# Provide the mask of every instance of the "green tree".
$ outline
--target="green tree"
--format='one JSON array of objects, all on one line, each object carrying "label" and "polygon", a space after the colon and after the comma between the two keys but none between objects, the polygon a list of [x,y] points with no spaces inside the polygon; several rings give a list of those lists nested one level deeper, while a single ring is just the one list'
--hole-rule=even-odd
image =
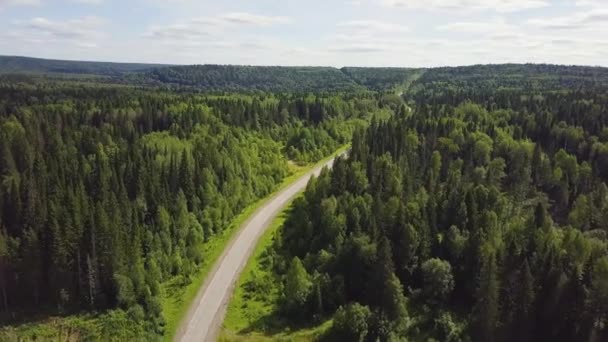
[{"label": "green tree", "polygon": [[474,335],[481,340],[490,342],[496,340],[496,331],[499,321],[499,283],[495,252],[491,247],[486,245],[482,254],[482,261],[481,268],[479,272],[479,281],[476,295],[477,301],[474,308],[475,316],[475,324]]},{"label": "green tree", "polygon": [[306,312],[306,306],[312,291],[312,283],[309,275],[298,257],[294,257],[289,266],[285,279],[284,295],[286,304],[286,309],[293,315],[302,314]]},{"label": "green tree", "polygon": [[332,329],[334,334],[334,338],[345,341],[358,341],[360,342],[365,341],[368,333],[368,322],[371,316],[371,310],[367,307],[356,302],[345,306],[339,307],[333,318],[333,325]]},{"label": "green tree", "polygon": [[593,322],[593,329],[592,336],[600,340],[608,336],[608,330],[606,322],[608,321],[608,257],[604,257],[599,259],[593,268],[591,279],[591,283],[590,294],[588,298],[588,306]]},{"label": "green tree", "polygon": [[452,273],[452,269],[450,263],[447,261],[435,258],[433,258],[424,262],[421,266],[423,281],[423,292],[431,303],[439,304],[446,300],[454,288],[454,281]]}]

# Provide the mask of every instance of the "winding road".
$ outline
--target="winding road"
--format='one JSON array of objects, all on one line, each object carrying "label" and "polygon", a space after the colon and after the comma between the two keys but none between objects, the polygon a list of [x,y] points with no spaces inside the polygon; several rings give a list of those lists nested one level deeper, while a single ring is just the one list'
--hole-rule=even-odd
[{"label": "winding road", "polygon": [[215,341],[219,333],[219,329],[226,313],[227,305],[233,292],[238,277],[252,253],[259,238],[277,215],[297,194],[305,188],[312,175],[318,175],[324,166],[330,167],[333,165],[334,158],[310,171],[276,194],[260,208],[245,222],[235,238],[230,243],[214,266],[209,276],[205,281],[175,336],[174,341],[198,342],[203,341]]}]

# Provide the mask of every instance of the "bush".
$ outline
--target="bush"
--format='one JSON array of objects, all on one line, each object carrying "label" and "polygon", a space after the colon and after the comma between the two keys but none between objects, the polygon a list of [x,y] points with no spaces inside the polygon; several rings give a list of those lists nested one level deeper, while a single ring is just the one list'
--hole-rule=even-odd
[{"label": "bush", "polygon": [[371,316],[371,310],[367,307],[355,302],[346,306],[341,306],[336,312],[334,316],[333,328],[332,329],[337,340],[350,341],[364,341],[368,333],[368,321]]},{"label": "bush", "polygon": [[426,298],[432,303],[440,302],[447,298],[454,288],[454,281],[450,263],[440,259],[435,258],[425,261],[421,266],[424,284],[423,292]]},{"label": "bush", "polygon": [[145,317],[145,313],[143,308],[138,304],[137,304],[127,309],[127,314],[130,320],[137,322],[143,321]]},{"label": "bush", "polygon": [[435,330],[438,334],[439,340],[447,342],[456,342],[463,341],[463,333],[465,329],[460,323],[454,322],[452,317],[449,312],[443,312],[436,318],[434,322],[435,326]]}]

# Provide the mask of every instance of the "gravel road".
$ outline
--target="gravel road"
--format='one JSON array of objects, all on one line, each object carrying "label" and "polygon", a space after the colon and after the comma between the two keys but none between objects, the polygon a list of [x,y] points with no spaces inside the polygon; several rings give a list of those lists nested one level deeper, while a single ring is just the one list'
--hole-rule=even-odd
[{"label": "gravel road", "polygon": [[227,305],[231,296],[238,277],[254,249],[259,238],[277,215],[287,204],[294,197],[305,188],[311,176],[318,175],[324,166],[332,167],[334,158],[326,163],[310,171],[286,188],[279,192],[253,214],[243,225],[238,234],[229,244],[205,281],[175,336],[174,341],[216,341],[220,328],[226,312]]}]

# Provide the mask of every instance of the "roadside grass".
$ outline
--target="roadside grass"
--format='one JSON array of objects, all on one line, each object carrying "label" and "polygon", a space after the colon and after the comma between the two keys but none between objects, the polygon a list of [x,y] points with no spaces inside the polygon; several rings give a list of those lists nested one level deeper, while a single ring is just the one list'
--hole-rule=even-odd
[{"label": "roadside grass", "polygon": [[319,325],[311,328],[300,329],[293,331],[288,331],[279,333],[272,335],[268,335],[258,332],[254,332],[246,334],[238,334],[230,331],[224,330],[219,338],[219,342],[257,342],[278,341],[283,342],[292,341],[301,342],[316,341],[323,337],[332,326],[332,320],[328,320]]},{"label": "roadside grass", "polygon": [[[166,323],[163,341],[171,341],[175,335],[181,321],[186,315],[200,288],[227,245],[251,215],[262,206],[277,193],[314,168],[325,163],[335,156],[348,150],[351,145],[344,145],[329,156],[316,163],[302,166],[294,163],[289,163],[291,174],[284,179],[274,192],[265,197],[251,204],[232,220],[231,224],[219,234],[212,237],[202,246],[204,259],[202,265],[196,273],[190,277],[191,281],[188,285],[181,287],[176,285],[177,278],[170,280],[163,285],[163,294],[161,298],[161,302],[163,313]],[[269,228],[262,238],[265,239]]]},{"label": "roadside grass", "polygon": [[83,335],[82,331],[85,331],[84,335],[86,336],[87,332],[94,330],[97,323],[97,318],[87,315],[75,316],[70,318],[56,317],[50,317],[42,321],[27,323],[14,327],[11,326],[0,329],[0,341],[11,341],[60,340],[71,341]]},{"label": "roadside grass", "polygon": [[[282,226],[292,206],[293,201],[302,194],[300,194],[292,200],[272,222],[270,226],[264,233],[258,242],[251,257],[248,261],[240,276],[229,304],[219,340],[224,342],[241,341],[311,341],[323,335],[331,326],[331,320],[317,326],[293,330],[274,332],[276,326],[281,326],[280,318],[276,316],[277,304],[281,291],[280,280],[272,273],[272,257],[268,255],[269,250],[273,243],[277,233]],[[337,153],[345,152],[348,146],[339,149]]]},{"label": "roadside grass", "polygon": [[136,342],[141,341],[155,341],[159,339],[150,327],[146,327],[144,322],[134,322],[124,310],[116,309],[100,313],[92,313],[74,314],[66,316],[50,316],[39,320],[13,326],[9,325],[0,328],[0,341],[13,341],[17,342],[34,341],[130,341]]},{"label": "roadside grass", "polygon": [[268,257],[267,252],[274,242],[277,232],[284,222],[291,208],[291,203],[274,219],[270,226],[264,233],[257,244],[251,258],[247,263],[238,281],[228,307],[222,330],[238,333],[248,330],[256,330],[260,329],[259,325],[275,311],[275,305],[281,292],[278,282],[268,264]]},{"label": "roadside grass", "polygon": [[325,334],[331,326],[331,319],[319,325],[310,327],[289,327],[277,315],[277,304],[281,291],[281,284],[272,271],[268,252],[273,243],[277,233],[282,226],[292,206],[293,201],[276,217],[260,239],[251,258],[247,263],[240,277],[228,307],[219,340],[220,342],[261,341],[316,341]]}]

